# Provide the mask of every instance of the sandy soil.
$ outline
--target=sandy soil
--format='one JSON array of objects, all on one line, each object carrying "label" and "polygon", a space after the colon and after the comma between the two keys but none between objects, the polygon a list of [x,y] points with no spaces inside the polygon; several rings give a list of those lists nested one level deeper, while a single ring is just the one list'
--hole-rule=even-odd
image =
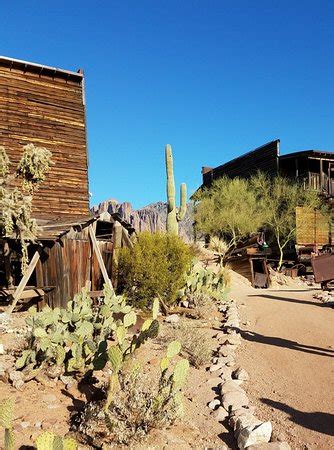
[{"label": "sandy soil", "polygon": [[234,276],[231,295],[239,302],[242,321],[242,330],[243,342],[238,355],[238,362],[249,372],[251,380],[246,387],[251,402],[257,406],[257,415],[264,420],[272,420],[274,427],[274,435],[281,440],[287,440],[293,449],[334,449],[334,330],[333,325],[334,309],[322,306],[320,301],[313,299],[313,291],[305,285],[292,285],[283,289],[254,289]]},{"label": "sandy soil", "polygon": [[[9,384],[0,381],[0,399],[11,397],[14,401],[14,412],[15,448],[22,450],[33,444],[37,436],[44,430],[50,430],[60,435],[65,435],[69,432],[71,412],[80,410],[84,404],[94,393],[94,388],[88,385],[74,386],[68,388],[59,380],[50,380],[46,386],[33,380],[25,384],[23,391],[18,391]],[[153,430],[145,442],[131,447],[135,449],[188,449],[220,448],[225,444],[230,449],[235,449],[234,439],[231,431],[213,417],[207,404],[216,397],[215,389],[220,380],[208,371],[206,366],[199,369],[191,367],[187,384],[184,390],[184,399],[185,417],[168,430]],[[153,373],[159,369],[160,360],[165,355],[167,343],[161,343],[159,339],[146,342],[137,353],[137,358],[145,369]],[[211,327],[220,323],[221,315],[216,312],[217,322],[196,322],[196,326],[201,326],[211,337],[218,332]],[[15,334],[0,334],[0,339],[7,349],[14,346],[17,341]],[[24,325],[24,314],[15,313],[12,327]],[[0,427],[0,449],[3,441],[3,431]],[[161,322],[161,327],[166,329],[173,326]],[[212,338],[212,349],[217,348],[216,340]],[[183,318],[182,320],[194,324],[195,320]]]}]

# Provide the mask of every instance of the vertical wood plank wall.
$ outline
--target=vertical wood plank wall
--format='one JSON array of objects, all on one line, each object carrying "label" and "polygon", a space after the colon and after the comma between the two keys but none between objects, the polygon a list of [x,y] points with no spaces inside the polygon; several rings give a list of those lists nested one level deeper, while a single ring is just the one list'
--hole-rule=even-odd
[{"label": "vertical wood plank wall", "polygon": [[85,108],[83,97],[82,75],[74,74],[67,77],[58,73],[44,72],[37,73],[28,67],[20,70],[20,66],[7,67],[8,63],[0,59],[0,145],[4,145],[13,163],[18,162],[22,154],[23,146],[29,143],[45,147],[52,152],[54,164],[45,181],[35,196],[33,217],[49,219],[58,218],[65,219],[71,216],[87,215],[89,211],[89,205],[85,113]]},{"label": "vertical wood plank wall", "polygon": [[[54,289],[45,295],[45,300],[48,305],[52,307],[65,307],[69,299],[71,299],[85,287],[87,281],[91,281],[91,290],[102,290],[104,282],[95,254],[92,251],[90,240],[84,239],[70,239],[64,238],[60,242],[50,243],[50,246],[45,245],[41,258],[36,270],[36,282],[38,287],[47,286],[54,286]],[[112,242],[102,241],[98,242],[108,274],[111,278],[112,270],[112,252],[113,246]]]}]

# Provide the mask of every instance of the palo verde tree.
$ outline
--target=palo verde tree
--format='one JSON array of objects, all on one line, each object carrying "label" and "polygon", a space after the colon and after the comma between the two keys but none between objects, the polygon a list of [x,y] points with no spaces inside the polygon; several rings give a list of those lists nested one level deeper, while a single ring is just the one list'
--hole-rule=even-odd
[{"label": "palo verde tree", "polygon": [[36,222],[32,217],[32,204],[34,192],[44,180],[47,172],[49,171],[51,163],[51,152],[44,148],[40,147],[35,147],[34,144],[28,144],[23,149],[23,153],[21,158],[13,173],[10,169],[11,164],[4,147],[0,145],[0,203],[1,207],[0,214],[0,235],[3,237],[19,239],[22,253],[21,265],[22,273],[26,270],[28,259],[28,242],[35,242],[37,229]]},{"label": "palo verde tree", "polygon": [[283,262],[285,247],[296,238],[296,208],[301,207],[315,209],[323,208],[320,196],[316,191],[304,187],[293,181],[280,176],[271,178],[260,172],[251,178],[250,183],[251,192],[262,211],[263,225],[272,232],[278,246],[280,257],[279,255],[278,271],[281,267]]},{"label": "palo verde tree", "polygon": [[212,237],[218,237],[223,239],[227,245],[224,252],[236,245],[239,240],[250,235],[253,232],[257,231],[263,222],[262,211],[253,193],[250,189],[250,184],[248,180],[237,178],[231,179],[227,177],[223,177],[214,181],[210,188],[198,192],[192,197],[195,201],[195,224],[196,232],[201,232]]}]

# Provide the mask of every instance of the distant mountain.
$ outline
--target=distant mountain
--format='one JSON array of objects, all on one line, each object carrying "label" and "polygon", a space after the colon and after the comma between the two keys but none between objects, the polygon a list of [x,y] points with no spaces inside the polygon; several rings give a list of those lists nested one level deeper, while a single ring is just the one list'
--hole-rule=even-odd
[{"label": "distant mountain", "polygon": [[[131,203],[127,202],[119,203],[117,200],[111,199],[98,204],[100,205],[92,207],[93,212],[97,213],[101,213],[106,211],[110,213],[118,213],[122,218],[133,226],[137,232],[146,231],[154,232],[161,231],[165,231],[166,227],[167,205],[165,202],[161,202],[153,203],[137,210],[133,210]],[[187,203],[187,212],[184,220],[180,222],[180,235],[186,242],[193,242],[193,207],[191,203]]]}]

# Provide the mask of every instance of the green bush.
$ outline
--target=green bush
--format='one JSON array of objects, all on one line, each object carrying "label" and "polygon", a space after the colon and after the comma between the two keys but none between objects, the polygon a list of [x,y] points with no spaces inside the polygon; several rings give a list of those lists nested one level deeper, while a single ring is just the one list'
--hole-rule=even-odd
[{"label": "green bush", "polygon": [[135,305],[144,308],[148,306],[155,297],[160,296],[165,303],[169,305],[173,304],[176,299],[178,290],[184,286],[186,272],[190,269],[194,251],[177,236],[164,233],[159,233],[151,234],[147,232],[143,232],[139,236],[132,249],[124,248],[120,251],[119,268],[119,289],[125,292]]}]

